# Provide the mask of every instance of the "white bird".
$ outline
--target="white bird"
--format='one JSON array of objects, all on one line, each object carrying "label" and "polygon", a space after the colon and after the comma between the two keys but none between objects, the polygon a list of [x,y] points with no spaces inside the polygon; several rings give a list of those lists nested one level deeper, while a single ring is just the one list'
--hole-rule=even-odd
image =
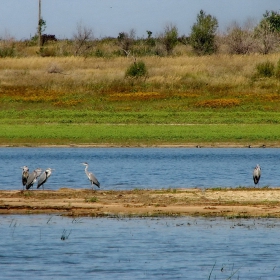
[{"label": "white bird", "polygon": [[37,179],[40,175],[42,171],[42,169],[40,168],[35,169],[31,174],[30,173],[27,179],[26,185],[26,189],[30,189],[28,188],[33,187],[33,185],[36,181]]},{"label": "white bird", "polygon": [[49,178],[52,173],[52,169],[53,170],[55,169],[47,168],[40,176],[38,181],[37,188],[37,189],[40,188],[41,185],[43,188],[44,191],[44,182],[45,184],[48,178]]},{"label": "white bird", "polygon": [[23,187],[26,185],[29,174],[29,168],[26,166],[21,167],[22,169],[22,181]]},{"label": "white bird", "polygon": [[261,169],[258,163],[257,165],[254,169],[253,172],[253,179],[256,186],[259,182],[261,175]]},{"label": "white bird", "polygon": [[87,176],[91,183],[91,185],[95,185],[99,188],[100,188],[100,184],[96,177],[95,177],[93,173],[89,172],[88,171],[88,164],[87,162],[83,162],[85,163],[81,163],[86,166],[85,168],[85,172]]}]

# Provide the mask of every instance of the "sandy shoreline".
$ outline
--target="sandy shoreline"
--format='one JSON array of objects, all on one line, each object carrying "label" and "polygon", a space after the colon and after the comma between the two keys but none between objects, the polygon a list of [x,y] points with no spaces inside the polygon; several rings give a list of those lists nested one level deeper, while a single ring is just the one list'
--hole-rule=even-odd
[{"label": "sandy shoreline", "polygon": [[104,216],[121,217],[119,216],[134,217],[171,216],[194,216],[217,217],[235,218],[272,217],[280,218],[280,188],[247,189],[209,189],[205,190],[193,189],[144,190],[114,191],[92,190],[62,188],[56,191],[46,190],[23,191],[15,190],[12,191],[0,190],[0,214],[56,214],[68,216],[85,216],[100,217]]}]

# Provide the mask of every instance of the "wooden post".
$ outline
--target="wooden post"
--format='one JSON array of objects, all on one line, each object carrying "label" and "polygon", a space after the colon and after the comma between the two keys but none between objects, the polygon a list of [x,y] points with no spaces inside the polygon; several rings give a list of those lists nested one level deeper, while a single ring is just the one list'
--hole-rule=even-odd
[{"label": "wooden post", "polygon": [[41,47],[41,0],[39,0],[39,8],[38,23],[38,46]]}]

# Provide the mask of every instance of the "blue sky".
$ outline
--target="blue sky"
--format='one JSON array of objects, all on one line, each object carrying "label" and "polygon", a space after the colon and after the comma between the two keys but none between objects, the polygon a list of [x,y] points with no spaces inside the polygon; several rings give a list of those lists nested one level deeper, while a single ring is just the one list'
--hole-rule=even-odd
[{"label": "blue sky", "polygon": [[[46,34],[55,34],[58,39],[71,38],[76,31],[78,23],[92,29],[96,38],[108,36],[118,37],[119,32],[128,32],[134,28],[138,37],[147,37],[146,30],[151,30],[155,36],[162,32],[167,24],[171,24],[176,25],[180,34],[188,35],[198,13],[202,9],[208,14],[210,14],[218,19],[220,31],[224,31],[234,20],[243,25],[246,20],[251,19],[257,22],[261,19],[266,10],[280,11],[280,0],[42,0],[42,17],[47,22]],[[38,20],[38,0],[0,0],[1,7],[0,14],[0,37],[11,36],[17,39],[27,39],[35,34]]]}]

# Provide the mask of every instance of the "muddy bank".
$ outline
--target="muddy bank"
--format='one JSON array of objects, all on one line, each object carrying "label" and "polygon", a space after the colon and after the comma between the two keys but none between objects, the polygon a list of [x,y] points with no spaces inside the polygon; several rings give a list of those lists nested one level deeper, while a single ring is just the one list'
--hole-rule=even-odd
[{"label": "muddy bank", "polygon": [[250,143],[223,142],[207,142],[193,143],[161,144],[139,144],[135,145],[127,144],[123,144],[101,143],[102,144],[95,143],[73,144],[68,144],[62,145],[58,144],[38,143],[37,144],[33,143],[13,143],[15,144],[7,143],[0,143],[0,147],[5,147],[9,148],[14,147],[30,147],[53,148],[122,148],[126,147],[133,148],[190,148],[280,148],[280,141],[268,142],[264,143],[262,142],[254,141]]},{"label": "muddy bank", "polygon": [[56,191],[47,190],[15,191],[0,191],[0,214],[56,214],[68,216],[112,216],[116,217],[121,216],[134,217],[167,216],[197,216],[220,217],[234,218],[239,217],[249,218],[250,217],[280,217],[280,188],[246,189],[209,189],[205,190],[193,189],[143,190],[120,191],[86,190],[62,188]]}]

